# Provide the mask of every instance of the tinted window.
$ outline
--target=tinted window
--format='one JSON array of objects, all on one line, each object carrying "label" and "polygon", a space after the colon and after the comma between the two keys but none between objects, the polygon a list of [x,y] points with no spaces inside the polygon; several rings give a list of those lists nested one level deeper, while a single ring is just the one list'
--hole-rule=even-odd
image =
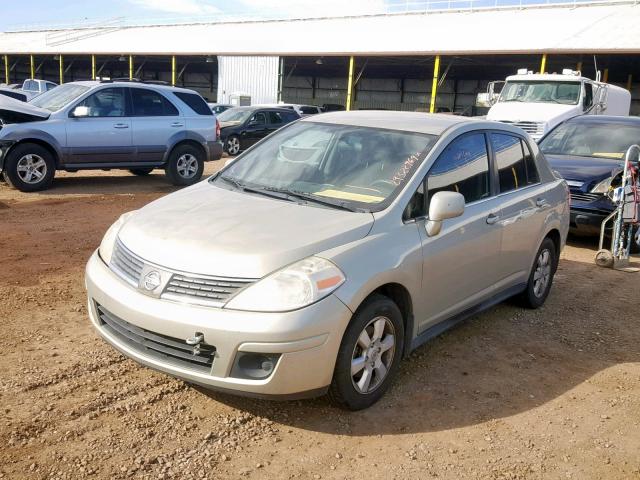
[{"label": "tinted window", "polygon": [[270,123],[273,124],[278,124],[283,123],[283,118],[282,118],[280,113],[272,111],[270,111],[269,113],[268,111]]},{"label": "tinted window", "polygon": [[486,142],[484,133],[475,133],[461,136],[450,143],[436,161],[430,171],[427,178],[428,198],[432,198],[434,194],[440,191],[453,191],[461,193],[465,198],[466,204],[490,196],[489,167]]},{"label": "tinted window", "polygon": [[424,184],[424,180],[420,185],[417,190],[412,197],[404,212],[403,216],[403,220],[408,220],[414,218],[420,217],[426,215],[425,205]]},{"label": "tinted window", "polygon": [[300,111],[304,114],[315,114],[319,113],[318,108],[314,106],[302,106],[301,108],[300,106]]},{"label": "tinted window", "polygon": [[538,182],[538,174],[533,157],[529,149],[520,138],[506,134],[500,134],[492,133],[491,138],[496,160],[496,168],[498,169],[499,181],[499,192],[508,192]]},{"label": "tinted window", "polygon": [[292,112],[291,113],[287,112],[282,114],[283,117],[285,122],[288,123],[297,120],[299,117],[296,113]]},{"label": "tinted window", "polygon": [[175,95],[186,104],[196,113],[200,115],[208,115],[212,117],[213,113],[207,104],[201,96],[195,93],[179,92],[174,92]]},{"label": "tinted window", "polygon": [[55,83],[47,82],[45,86],[46,90],[47,91],[48,91],[58,86]]},{"label": "tinted window", "polygon": [[254,125],[265,125],[267,122],[266,116],[265,112],[258,112],[250,119],[250,123]]},{"label": "tinted window", "polygon": [[592,84],[588,82],[584,84],[585,88],[584,106],[586,110],[587,109],[591,107],[593,103],[593,88]]},{"label": "tinted window", "polygon": [[[77,105],[89,107],[89,117],[122,117],[126,115],[126,111],[125,88],[107,88],[98,91],[90,96]],[[56,92],[52,89],[52,93]]]},{"label": "tinted window", "polygon": [[136,88],[131,89],[133,112],[134,116],[178,116],[179,114],[178,110],[164,96],[152,90]]}]

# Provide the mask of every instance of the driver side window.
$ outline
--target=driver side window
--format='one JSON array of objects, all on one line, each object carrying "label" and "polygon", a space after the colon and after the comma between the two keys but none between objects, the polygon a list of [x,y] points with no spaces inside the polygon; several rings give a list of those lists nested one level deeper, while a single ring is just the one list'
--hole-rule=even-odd
[{"label": "driver side window", "polygon": [[591,83],[585,82],[584,85],[585,91],[585,95],[583,101],[584,111],[588,110],[593,104],[593,87]]},{"label": "driver side window", "polygon": [[252,125],[266,125],[267,121],[266,120],[266,114],[263,112],[258,112],[251,118],[249,123]]},{"label": "driver side window", "polygon": [[107,88],[98,91],[88,97],[76,106],[84,106],[89,108],[89,117],[122,117],[126,116],[126,93],[124,88]]}]

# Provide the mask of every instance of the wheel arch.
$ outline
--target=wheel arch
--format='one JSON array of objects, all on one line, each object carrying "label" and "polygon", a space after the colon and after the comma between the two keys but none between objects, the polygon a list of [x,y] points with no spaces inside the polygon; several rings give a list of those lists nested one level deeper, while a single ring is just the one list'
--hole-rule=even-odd
[{"label": "wheel arch", "polygon": [[3,160],[7,158],[7,156],[11,154],[13,150],[19,146],[30,143],[38,145],[46,149],[53,157],[55,164],[56,169],[61,167],[61,156],[57,149],[49,142],[41,138],[33,137],[27,137],[21,139],[13,144],[11,146],[4,156],[3,155]]},{"label": "wheel arch", "polygon": [[199,150],[203,156],[205,162],[207,158],[207,153],[204,147],[201,143],[196,140],[190,138],[186,138],[178,141],[172,146],[168,152],[166,157],[165,162],[167,162],[175,150],[180,147],[186,145],[191,146]]}]

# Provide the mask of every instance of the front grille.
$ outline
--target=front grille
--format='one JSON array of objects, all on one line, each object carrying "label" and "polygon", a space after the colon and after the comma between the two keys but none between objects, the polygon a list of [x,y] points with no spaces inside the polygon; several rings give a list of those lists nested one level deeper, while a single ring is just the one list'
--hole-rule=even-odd
[{"label": "front grille", "polygon": [[244,280],[209,277],[202,277],[190,276],[183,274],[173,274],[162,295],[163,298],[179,301],[187,301],[193,303],[198,303],[216,305],[222,305],[234,294],[240,289],[251,283],[253,280]]},{"label": "front grille", "polygon": [[146,356],[154,358],[173,365],[201,372],[210,373],[216,349],[212,346],[202,343],[199,347],[199,352],[194,353],[194,347],[186,343],[186,341],[146,330],[129,323],[106,310],[103,306],[96,304],[101,326],[120,341],[132,349]]},{"label": "front grille", "polygon": [[593,202],[601,199],[604,197],[602,194],[594,193],[588,193],[572,191],[570,193],[572,201],[589,202]]},{"label": "front grille", "polygon": [[115,243],[110,265],[112,269],[122,278],[133,286],[137,287],[144,267],[144,261],[136,256],[125,247],[118,238]]},{"label": "front grille", "polygon": [[517,122],[507,121],[500,121],[503,123],[510,124],[520,128],[532,136],[537,135],[542,135],[544,132],[544,125],[542,122],[524,121]]}]

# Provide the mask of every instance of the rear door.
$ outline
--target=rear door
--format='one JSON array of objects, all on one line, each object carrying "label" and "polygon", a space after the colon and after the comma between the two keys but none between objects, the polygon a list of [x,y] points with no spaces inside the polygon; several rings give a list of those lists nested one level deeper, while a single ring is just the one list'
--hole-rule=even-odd
[{"label": "rear door", "polygon": [[136,149],[138,161],[142,162],[161,163],[166,153],[170,138],[175,134],[185,129],[185,121],[173,103],[160,93],[152,89],[135,87],[130,89],[133,114],[132,118],[133,132],[133,144]]},{"label": "rear door", "polygon": [[420,229],[423,242],[423,289],[422,308],[426,315],[420,324],[420,332],[477,304],[491,296],[495,290],[495,284],[500,278],[495,266],[499,259],[501,236],[501,230],[497,223],[500,213],[500,201],[495,197],[486,136],[484,132],[470,132],[462,135],[453,140],[435,162],[426,177],[427,203],[438,191],[453,191],[461,193],[465,198],[465,210],[462,216],[444,221],[441,232],[436,236],[428,237],[424,228]]},{"label": "rear door", "polygon": [[262,110],[254,113],[248,121],[242,134],[243,137],[242,142],[243,148],[249,147],[268,135],[270,132],[268,122],[267,112]]},{"label": "rear door", "polygon": [[269,120],[268,126],[269,134],[279,129],[285,124],[282,113],[275,111],[268,111],[268,122]]},{"label": "rear door", "polygon": [[507,286],[525,282],[528,276],[534,254],[538,247],[537,243],[541,234],[550,205],[546,185],[540,183],[539,176],[530,147],[525,139],[516,135],[503,132],[491,132],[489,135],[496,167],[496,179],[498,186],[498,197],[501,203],[501,213],[499,222],[502,232],[502,244],[501,261],[495,265],[500,272],[501,284]]},{"label": "rear door", "polygon": [[89,116],[80,118],[70,118],[66,121],[67,143],[69,155],[68,164],[90,164],[94,165],[127,162],[135,162],[136,158],[132,142],[132,124],[128,106],[127,89],[123,87],[109,87],[97,90],[75,106],[86,106],[89,110]]}]

